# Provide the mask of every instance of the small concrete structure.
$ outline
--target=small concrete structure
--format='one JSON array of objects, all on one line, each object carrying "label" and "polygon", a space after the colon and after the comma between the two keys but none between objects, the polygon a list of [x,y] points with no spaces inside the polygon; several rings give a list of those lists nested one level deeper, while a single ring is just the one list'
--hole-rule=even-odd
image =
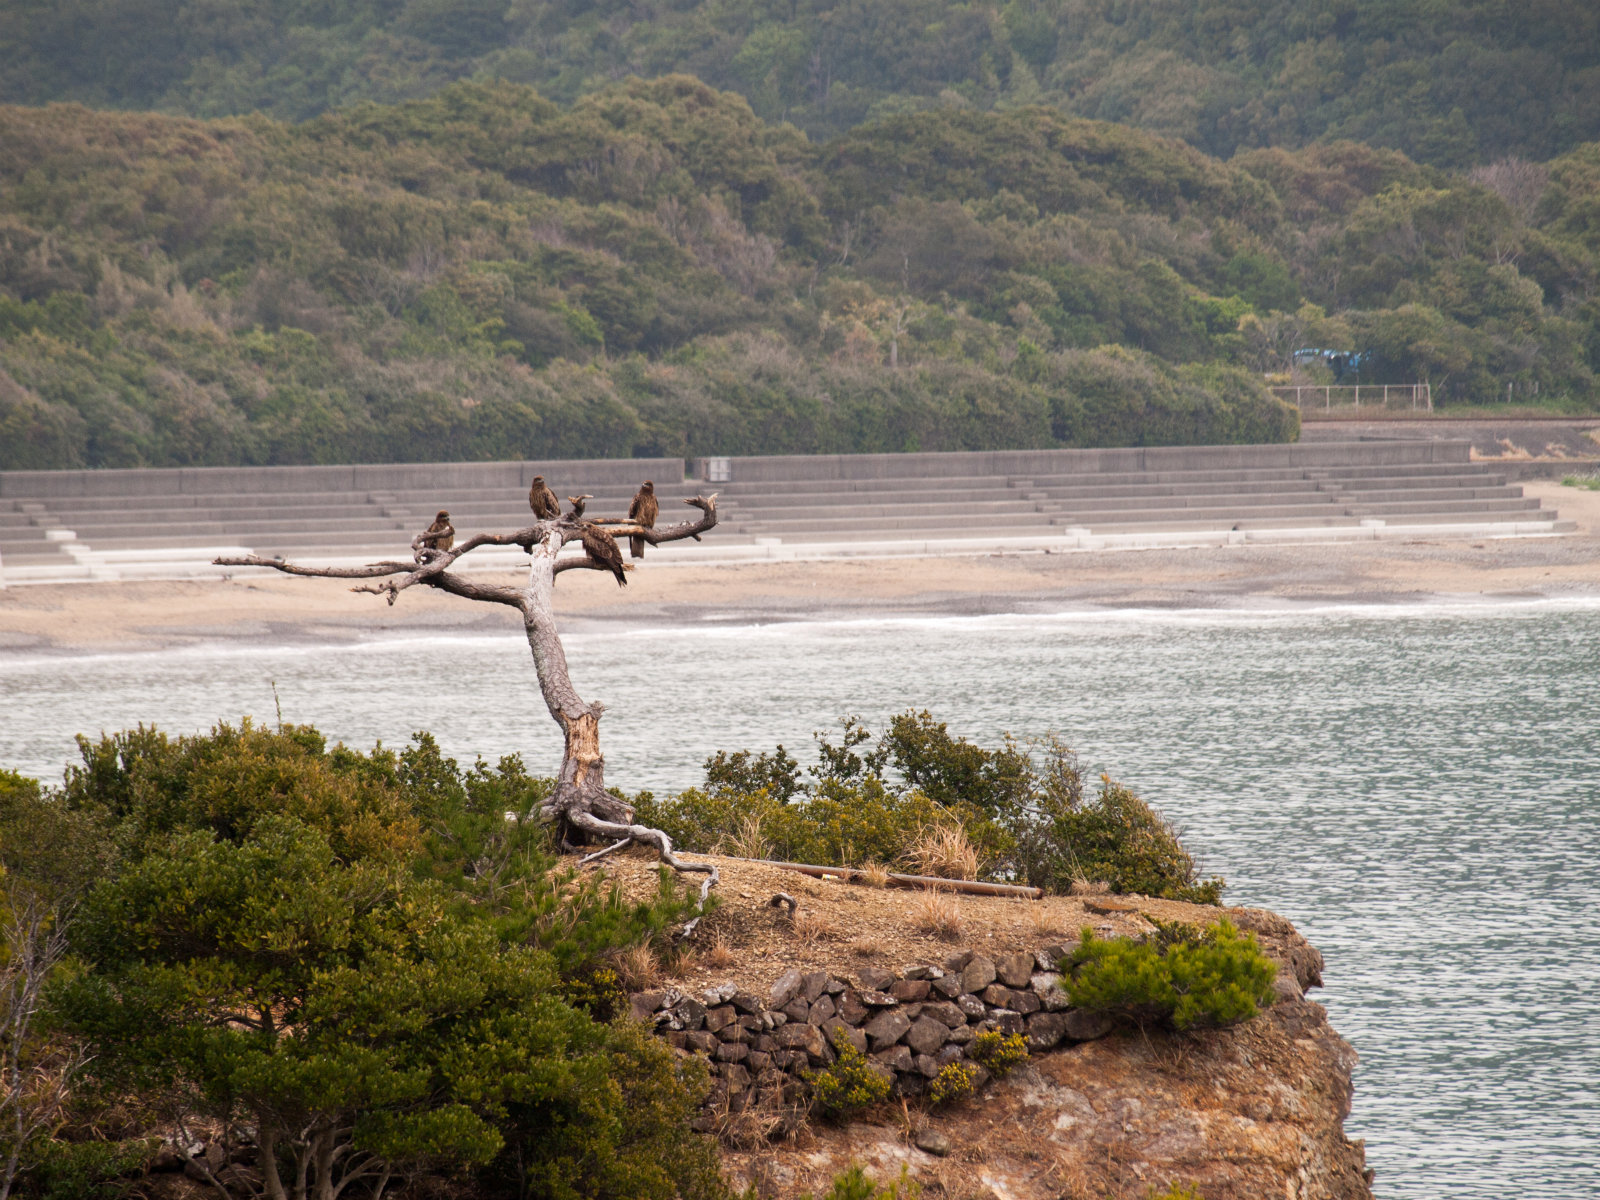
[{"label": "small concrete structure", "polygon": [[[717,490],[722,521],[714,538],[653,550],[662,562],[1094,549],[1429,536],[1517,536],[1565,532],[1573,527],[1523,494],[1500,466],[1474,461],[1467,440],[1384,440],[1267,445],[871,455],[736,457],[695,460],[657,459],[35,472],[0,472],[0,556],[8,583],[218,574],[210,559],[249,552],[319,562],[406,558],[411,538],[445,507],[460,533],[517,528],[531,522],[525,496],[534,474],[543,474],[560,497],[591,492],[590,514],[622,516],[642,479],[655,480],[664,521],[678,519],[682,498]],[[472,566],[506,568],[522,560],[515,547],[474,553]]]}]

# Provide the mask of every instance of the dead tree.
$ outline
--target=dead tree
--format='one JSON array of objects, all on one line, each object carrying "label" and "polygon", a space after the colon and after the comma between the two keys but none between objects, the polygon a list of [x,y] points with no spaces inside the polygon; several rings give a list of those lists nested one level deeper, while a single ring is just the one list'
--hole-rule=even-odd
[{"label": "dead tree", "polygon": [[[554,790],[541,806],[541,818],[554,826],[557,842],[564,851],[604,842],[604,847],[584,857],[584,864],[635,842],[656,849],[660,860],[677,871],[704,873],[699,904],[719,879],[714,865],[681,861],[664,831],[633,823],[633,807],[605,790],[599,735],[602,704],[585,704],[573,687],[553,614],[553,589],[556,576],[569,570],[610,569],[589,555],[560,557],[563,547],[602,525],[614,538],[639,537],[653,545],[700,536],[717,524],[716,494],[684,501],[702,512],[698,519],[648,529],[628,520],[584,518],[581,510],[506,534],[475,534],[446,551],[429,548],[420,534],[413,542],[413,562],[378,562],[359,567],[310,567],[258,556],[217,558],[215,565],[263,567],[298,576],[379,580],[350,590],[386,596],[392,606],[402,591],[420,584],[471,600],[506,605],[520,611],[543,697],[551,715],[563,732],[564,751]],[[519,587],[473,581],[449,570],[458,560],[482,546],[519,546],[532,557],[526,585]],[[697,918],[686,926],[684,936],[692,934]]]}]

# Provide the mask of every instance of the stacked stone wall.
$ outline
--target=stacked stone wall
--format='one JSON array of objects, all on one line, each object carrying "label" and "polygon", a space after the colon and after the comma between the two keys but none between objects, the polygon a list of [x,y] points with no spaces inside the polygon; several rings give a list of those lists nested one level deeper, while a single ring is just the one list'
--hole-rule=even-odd
[{"label": "stacked stone wall", "polygon": [[[633,1017],[651,1023],[673,1047],[709,1058],[714,1082],[708,1106],[725,1104],[735,1114],[754,1100],[798,1101],[804,1091],[803,1073],[832,1065],[839,1038],[849,1042],[890,1079],[895,1095],[918,1096],[947,1063],[971,1061],[972,1043],[985,1031],[1022,1035],[1033,1053],[1104,1036],[1113,1027],[1109,1017],[1071,1008],[1055,966],[1076,947],[1076,942],[991,957],[972,950],[954,954],[941,965],[922,964],[895,971],[865,966],[850,974],[791,969],[777,979],[764,997],[730,982],[692,994],[673,988],[635,993],[629,998]],[[973,1061],[978,1087],[988,1081],[988,1070]]]}]

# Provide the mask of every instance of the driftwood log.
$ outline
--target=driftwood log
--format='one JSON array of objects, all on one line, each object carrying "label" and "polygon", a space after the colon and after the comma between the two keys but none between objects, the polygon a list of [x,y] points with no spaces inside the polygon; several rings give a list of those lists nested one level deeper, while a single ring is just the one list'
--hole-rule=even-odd
[{"label": "driftwood log", "polygon": [[[604,843],[582,860],[584,864],[633,843],[652,847],[674,871],[704,873],[699,896],[700,907],[719,877],[714,864],[683,862],[665,831],[633,823],[633,807],[605,790],[599,729],[603,705],[584,703],[573,686],[554,619],[553,590],[556,577],[567,570],[611,570],[587,554],[560,556],[567,542],[581,542],[585,528],[601,525],[615,538],[637,537],[652,545],[699,537],[717,524],[716,494],[684,501],[701,512],[697,519],[649,529],[625,519],[584,518],[581,509],[507,534],[473,534],[449,550],[431,549],[420,533],[412,544],[413,560],[379,562],[357,567],[313,567],[255,555],[214,559],[216,565],[262,567],[297,576],[374,580],[350,590],[383,595],[392,606],[403,591],[420,584],[474,601],[506,605],[520,611],[543,697],[564,738],[563,756],[555,788],[541,806],[541,819],[554,825],[557,842],[565,852]],[[459,559],[482,546],[519,546],[532,557],[526,584],[519,587],[470,580],[450,569]],[[684,936],[692,936],[698,917],[685,926]]]}]

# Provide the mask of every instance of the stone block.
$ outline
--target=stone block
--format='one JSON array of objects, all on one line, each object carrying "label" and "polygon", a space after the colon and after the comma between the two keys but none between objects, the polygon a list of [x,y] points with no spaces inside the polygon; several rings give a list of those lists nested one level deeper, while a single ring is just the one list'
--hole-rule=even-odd
[{"label": "stone block", "polygon": [[743,1014],[754,1014],[759,1012],[763,1006],[760,999],[752,993],[744,991],[738,991],[731,999],[731,1003],[737,1011]]},{"label": "stone block", "polygon": [[751,1050],[745,1060],[745,1064],[750,1071],[757,1075],[767,1070],[771,1064],[771,1057],[769,1053]]},{"label": "stone block", "polygon": [[1030,990],[1013,990],[1011,994],[1010,1009],[1025,1015],[1037,1012],[1042,1008],[1042,999],[1035,993]]},{"label": "stone block", "polygon": [[902,1012],[890,1010],[880,1014],[867,1023],[864,1029],[873,1050],[879,1050],[898,1042],[911,1027],[911,1022]]},{"label": "stone block", "polygon": [[904,979],[893,982],[888,989],[888,993],[903,1003],[920,1001],[926,998],[930,991],[930,983],[925,980],[917,980]]},{"label": "stone block", "polygon": [[907,968],[903,971],[903,978],[910,980],[926,980],[931,981],[942,977],[944,973],[940,968],[930,965],[920,965]]},{"label": "stone block", "polygon": [[765,1031],[766,1025],[760,1014],[747,1014],[739,1018],[737,1023],[748,1032],[753,1034]]},{"label": "stone block", "polygon": [[971,1026],[964,1025],[950,1029],[949,1040],[952,1044],[962,1045],[968,1044],[976,1038],[976,1030]]},{"label": "stone block", "polygon": [[876,1062],[891,1070],[898,1072],[909,1071],[913,1068],[913,1055],[907,1047],[902,1045],[896,1045],[887,1049],[874,1052],[870,1057]]},{"label": "stone block", "polygon": [[908,1019],[914,1022],[921,1014],[926,1005],[920,1003],[910,1003],[901,1006],[901,1011],[904,1012]]},{"label": "stone block", "polygon": [[737,1043],[744,1044],[750,1042],[752,1035],[742,1026],[736,1022],[725,1026],[717,1032],[718,1039],[725,1043]]},{"label": "stone block", "polygon": [[914,1022],[904,1035],[905,1042],[917,1055],[931,1055],[944,1045],[949,1035],[949,1026],[943,1022],[927,1016],[923,1016]]},{"label": "stone block", "polygon": [[1079,1009],[1068,1012],[1065,1033],[1066,1040],[1083,1041],[1095,1040],[1109,1034],[1115,1027],[1115,1020],[1107,1015]]},{"label": "stone block", "polygon": [[927,1079],[931,1079],[937,1075],[941,1066],[931,1054],[917,1054],[913,1060],[913,1067],[916,1072]]},{"label": "stone block", "polygon": [[994,960],[997,978],[1007,987],[1015,989],[1027,987],[1035,966],[1032,954],[1019,952],[1000,955]]},{"label": "stone block", "polygon": [[982,999],[977,996],[969,994],[963,994],[958,996],[954,1003],[965,1015],[969,1022],[983,1019],[987,1014],[987,1009]]},{"label": "stone block", "polygon": [[1280,966],[1280,971],[1273,981],[1274,1003],[1280,1003],[1301,1000],[1304,994],[1296,978],[1292,972]]},{"label": "stone block", "polygon": [[799,994],[802,975],[798,968],[792,968],[780,975],[769,990],[768,1005],[774,1009],[782,1009]]},{"label": "stone block", "polygon": [[703,1029],[706,1010],[705,1006],[692,997],[684,997],[673,1007],[672,1011],[681,1027],[686,1030]]},{"label": "stone block", "polygon": [[729,1061],[724,1064],[721,1072],[722,1078],[726,1081],[730,1094],[736,1094],[748,1090],[751,1080],[750,1073],[744,1065],[738,1062]]},{"label": "stone block", "polygon": [[788,1021],[804,1022],[808,1019],[810,1007],[809,1003],[802,997],[797,996],[780,1010]]},{"label": "stone block", "polygon": [[790,1023],[774,1034],[777,1044],[785,1049],[802,1051],[811,1056],[819,1056],[824,1048],[824,1038],[818,1027],[803,1023]]},{"label": "stone block", "polygon": [[994,1027],[999,1031],[1007,1036],[1025,1033],[1025,1018],[1016,1012],[1003,1011],[996,1014],[993,1019]]},{"label": "stone block", "polygon": [[929,1128],[924,1128],[915,1134],[914,1143],[917,1148],[935,1157],[946,1157],[951,1151],[952,1145],[948,1137],[937,1130]]},{"label": "stone block", "polygon": [[769,1053],[778,1045],[770,1034],[764,1033],[757,1036],[749,1043],[754,1051]]},{"label": "stone block", "polygon": [[710,1054],[720,1044],[715,1034],[705,1030],[685,1033],[686,1044],[689,1049]]},{"label": "stone block", "polygon": [[845,981],[834,977],[830,977],[824,990],[826,995],[833,996],[837,996],[844,992],[848,986]]},{"label": "stone block", "polygon": [[737,1019],[737,1011],[730,1005],[720,1005],[713,1008],[708,1008],[705,1015],[705,1028],[712,1033],[717,1033]]},{"label": "stone block", "polygon": [[836,1045],[841,1036],[859,1052],[865,1053],[868,1048],[868,1040],[866,1034],[860,1029],[851,1027],[836,1017],[826,1022],[821,1028],[826,1039],[830,1045]]},{"label": "stone block", "polygon": [[952,999],[961,994],[961,978],[959,974],[945,974],[940,977],[931,981],[931,989],[933,993],[946,999]]},{"label": "stone block", "polygon": [[1006,1009],[1010,1008],[1012,993],[1010,989],[999,983],[994,983],[985,988],[980,994],[985,1003],[993,1007]]},{"label": "stone block", "polygon": [[870,1010],[861,1000],[856,992],[847,990],[836,999],[836,1014],[843,1020],[852,1025],[859,1024],[866,1018]]},{"label": "stone block", "polygon": [[727,1062],[741,1062],[749,1056],[749,1049],[747,1045],[739,1043],[723,1042],[717,1049],[714,1056],[718,1061]]},{"label": "stone block", "polygon": [[672,1048],[683,1050],[687,1048],[687,1033],[683,1031],[670,1031],[664,1035],[667,1042]]},{"label": "stone block", "polygon": [[891,995],[885,992],[862,990],[857,993],[861,1003],[870,1008],[880,1008],[896,1006],[899,1002]]},{"label": "stone block", "polygon": [[939,1050],[935,1056],[936,1060],[941,1067],[960,1060],[963,1056],[964,1050],[962,1046],[951,1044],[947,1044]]},{"label": "stone block", "polygon": [[962,985],[964,993],[978,993],[993,983],[996,977],[995,964],[989,958],[975,954],[962,970]]},{"label": "stone block", "polygon": [[876,992],[885,991],[895,978],[893,972],[880,968],[864,967],[857,970],[857,982],[862,990]]},{"label": "stone block", "polygon": [[955,953],[948,958],[945,963],[945,969],[950,972],[960,974],[975,955],[974,951],[969,950]]},{"label": "stone block", "polygon": [[816,1001],[825,991],[829,977],[827,972],[823,971],[807,972],[802,975],[800,990],[800,995],[809,1003]]},{"label": "stone block", "polygon": [[1063,1040],[1068,1022],[1069,1014],[1040,1012],[1030,1017],[1027,1022],[1027,1040],[1030,1051],[1037,1052],[1050,1050]]},{"label": "stone block", "polygon": [[834,1000],[827,995],[823,995],[811,1004],[807,1019],[809,1023],[820,1026],[835,1016],[836,1008]]},{"label": "stone block", "polygon": [[659,990],[632,994],[629,998],[630,1014],[633,1019],[643,1021],[651,1020],[656,1012],[660,1010],[666,998],[666,992]]}]

